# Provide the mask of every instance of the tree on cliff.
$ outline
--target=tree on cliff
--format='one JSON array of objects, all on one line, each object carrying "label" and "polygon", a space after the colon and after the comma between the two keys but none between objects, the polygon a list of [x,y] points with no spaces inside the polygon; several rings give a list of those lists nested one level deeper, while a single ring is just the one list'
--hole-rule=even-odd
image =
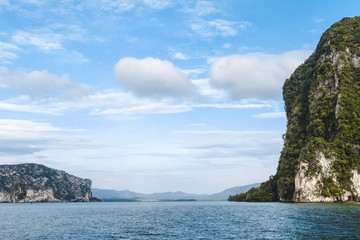
[{"label": "tree on cliff", "polygon": [[[287,119],[287,129],[284,139],[284,143],[275,177],[264,183],[257,189],[252,189],[245,194],[245,201],[274,201],[278,200],[285,201],[310,201],[310,195],[322,200],[344,200],[344,195],[353,200],[358,200],[360,193],[360,182],[356,182],[354,175],[359,175],[360,167],[360,17],[345,18],[331,26],[322,36],[314,53],[301,65],[295,71],[285,82],[283,86],[283,95]],[[305,178],[313,181],[315,188],[311,189],[303,184]],[[276,184],[275,188],[271,188],[267,186]],[[273,198],[266,197],[269,193]],[[321,161],[326,162],[325,166]],[[262,197],[258,195],[266,194]]]}]

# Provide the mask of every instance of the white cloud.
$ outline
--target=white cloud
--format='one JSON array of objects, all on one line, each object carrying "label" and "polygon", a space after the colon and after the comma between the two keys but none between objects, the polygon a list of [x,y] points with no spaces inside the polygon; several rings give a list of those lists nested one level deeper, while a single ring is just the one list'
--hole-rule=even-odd
[{"label": "white cloud", "polygon": [[228,109],[244,109],[265,108],[269,108],[273,105],[270,104],[262,103],[244,104],[238,104],[230,103],[232,104],[226,103],[221,104],[215,103],[213,104],[195,104],[191,105],[192,107],[197,108],[209,108]]},{"label": "white cloud", "polygon": [[198,16],[203,16],[219,12],[219,11],[218,7],[217,9],[213,2],[207,1],[197,1],[195,6],[188,5],[184,7],[183,11],[187,13],[194,14]]},{"label": "white cloud", "polygon": [[24,136],[23,134],[19,134],[25,132],[29,133],[36,132],[49,132],[60,131],[63,129],[52,126],[48,123],[34,122],[26,120],[4,119],[0,119],[0,132],[2,135],[2,137],[9,136]]},{"label": "white cloud", "polygon": [[[11,37],[15,47],[22,46],[22,48],[26,49],[26,47],[33,46],[44,52],[48,54],[53,54],[57,55],[59,60],[77,64],[87,62],[89,61],[83,54],[77,51],[71,50],[65,48],[64,43],[71,41],[77,42],[102,41],[95,37],[89,38],[86,30],[76,25],[57,24],[53,24],[46,27],[35,29],[31,29],[28,31],[18,31]],[[1,52],[1,45],[0,47],[0,54]]]},{"label": "white cloud", "polygon": [[183,6],[182,12],[189,14],[189,18],[187,22],[189,27],[196,34],[191,34],[191,35],[202,38],[204,40],[211,40],[215,37],[230,37],[238,35],[239,33],[248,29],[248,27],[252,25],[249,21],[233,21],[226,19],[217,18],[213,18],[212,14],[214,15],[222,12],[221,5],[217,5],[212,1],[203,1],[185,1],[182,3],[184,7]]},{"label": "white cloud", "polygon": [[[96,185],[109,185],[114,186],[111,182],[123,182],[122,188],[144,191],[144,188],[138,187],[146,184],[146,191],[153,192],[171,189],[200,192],[214,192],[214,187],[220,191],[224,189],[224,185],[231,186],[233,178],[239,181],[258,182],[264,180],[276,171],[278,156],[282,146],[281,133],[262,131],[176,131],[153,138],[145,133],[141,135],[131,134],[117,138],[112,148],[84,152],[82,156],[86,161],[86,169],[95,169],[102,177],[96,176]],[[100,163],[97,159],[108,159]],[[124,179],[131,179],[134,181],[120,181]],[[150,184],[154,181],[158,181],[158,184]],[[105,179],[112,179],[107,184]]]},{"label": "white cloud", "polygon": [[116,78],[126,87],[141,96],[172,96],[174,97],[188,95],[193,93],[194,87],[181,70],[168,61],[150,57],[142,59],[128,58],[123,58],[119,60],[114,69]]},{"label": "white cloud", "polygon": [[186,112],[194,110],[196,108],[204,108],[231,109],[268,108],[274,107],[271,103],[265,101],[261,102],[247,101],[224,103],[199,103],[179,102],[173,99],[160,99],[142,98],[134,95],[128,92],[107,92],[103,93],[98,93],[90,96],[86,99],[81,100],[78,104],[72,102],[72,107],[83,108],[87,108],[91,109],[90,115],[136,115],[159,114],[166,114]]},{"label": "white cloud", "polygon": [[17,54],[13,52],[15,51],[19,51],[20,49],[19,47],[13,44],[5,42],[0,41],[0,61],[2,61],[5,63],[9,63],[8,59],[14,59],[18,58]]},{"label": "white cloud", "polygon": [[[85,176],[93,180],[94,186],[118,188],[128,188],[135,191],[163,191],[169,189],[212,193],[214,189],[222,190],[236,179],[242,183],[245,181],[249,183],[261,181],[275,172],[278,156],[282,145],[281,134],[276,132],[260,131],[178,131],[151,138],[145,133],[140,134],[128,133],[118,134],[112,138],[106,133],[92,136],[77,129],[73,130],[60,128],[45,122],[40,122],[24,120],[0,119],[0,162],[22,162],[31,160],[35,162],[58,168],[80,176]],[[123,186],[116,186],[115,182],[124,182]],[[158,184],[149,184],[156,180],[157,178]],[[146,186],[147,190],[138,186]],[[135,181],[124,181],[131,179]]]},{"label": "white cloud", "polygon": [[245,31],[251,24],[248,22],[235,22],[229,21],[222,19],[217,19],[210,21],[202,20],[204,19],[200,19],[196,22],[191,24],[191,29],[203,38],[208,39],[210,39],[217,36],[225,37],[236,36],[239,32],[240,31]]},{"label": "white cloud", "polygon": [[[59,34],[59,38],[62,42],[65,41],[70,41],[83,42],[90,41],[87,31],[87,30],[77,25],[71,24],[52,24],[47,27],[47,28],[37,30],[41,33],[44,34],[48,33],[49,34]],[[90,40],[92,41],[101,41],[101,38],[100,40],[96,37],[95,37]]]},{"label": "white cloud", "polygon": [[263,113],[254,115],[255,118],[281,118],[286,117],[286,116],[285,112],[271,112],[267,113]]},{"label": "white cloud", "polygon": [[98,1],[91,3],[91,5],[95,5],[92,7],[103,9],[101,10],[108,11],[113,11],[116,13],[127,11],[133,9],[135,6],[134,1],[124,0],[102,0],[98,2]]},{"label": "white cloud", "polygon": [[186,69],[182,71],[190,78],[195,79],[196,79],[200,76],[199,75],[203,74],[208,71],[206,70],[208,69],[202,68],[197,68],[195,69]]},{"label": "white cloud", "polygon": [[212,99],[213,100],[221,100],[226,99],[227,94],[226,93],[224,90],[213,88],[209,83],[209,79],[198,79],[196,80],[192,80],[193,84],[198,88],[198,91],[200,95],[208,97]]},{"label": "white cloud", "polygon": [[142,105],[148,103],[148,99],[141,99],[128,92],[108,91],[106,92],[99,92],[95,94],[89,96],[87,100],[87,106],[97,108],[108,108],[112,107],[121,108],[129,106],[133,106]]},{"label": "white cloud", "polygon": [[223,57],[216,60],[213,64],[209,73],[210,83],[213,86],[222,89],[227,90],[233,98],[251,98],[251,97],[264,99],[279,98],[281,94],[282,85],[286,78],[288,78],[298,65],[299,65],[310,55],[309,51],[300,50],[288,52],[278,55],[253,54],[245,55],[235,55]]},{"label": "white cloud", "polygon": [[191,57],[181,52],[176,50],[173,48],[169,48],[169,53],[172,59],[183,60],[187,60],[191,59]]},{"label": "white cloud", "polygon": [[60,134],[62,132],[78,132],[83,130],[69,130],[56,127],[48,123],[38,122],[26,120],[4,119],[0,119],[0,154],[21,155],[31,154],[48,149],[70,149],[79,147],[84,148],[93,147],[90,140],[84,136],[79,136]]},{"label": "white cloud", "polygon": [[71,99],[80,98],[90,94],[94,89],[90,86],[85,84],[70,82],[68,75],[59,76],[51,74],[46,71],[33,71],[28,73],[21,71],[11,71],[5,67],[0,67],[0,83],[4,84],[6,87],[33,98],[43,97],[48,98],[60,97],[64,99]]},{"label": "white cloud", "polygon": [[272,108],[273,104],[270,102],[251,101],[227,102],[225,94],[220,90],[208,90],[202,89],[201,95],[207,97],[204,101],[195,102],[183,101],[172,98],[150,98],[140,97],[130,92],[124,92],[112,90],[86,95],[82,97],[66,99],[62,98],[34,98],[24,95],[18,97],[0,101],[0,110],[9,111],[34,113],[50,115],[62,115],[66,111],[86,109],[90,115],[117,116],[123,119],[131,119],[153,114],[171,114],[192,111],[198,108],[236,109],[263,108]]},{"label": "white cloud", "polygon": [[192,110],[189,106],[185,105],[169,105],[161,103],[149,103],[147,104],[138,106],[134,106],[128,107],[108,109],[101,111],[94,111],[89,114],[94,115],[110,115],[114,114],[129,115],[134,115],[155,114],[167,114],[185,112]]},{"label": "white cloud", "polygon": [[164,9],[170,6],[171,6],[171,1],[169,0],[143,0],[144,3],[150,7],[154,9],[158,9],[159,10]]},{"label": "white cloud", "polygon": [[171,57],[174,59],[182,60],[186,60],[190,59],[190,57],[180,52],[175,52],[173,53],[172,53]]},{"label": "white cloud", "polygon": [[103,11],[113,12],[119,14],[117,13],[121,13],[132,10],[141,5],[145,5],[147,7],[152,8],[150,9],[161,10],[167,8],[173,4],[171,1],[167,0],[102,0],[100,1],[93,1],[89,3],[88,2],[81,4],[81,8],[99,9]]},{"label": "white cloud", "polygon": [[[190,104],[182,103],[177,103],[169,100],[153,101],[150,99],[138,99],[120,94],[111,94],[111,96],[104,96],[90,97],[94,99],[90,102],[94,103],[91,109],[95,109],[90,112],[90,115],[138,115],[161,114],[172,114],[185,112],[192,111],[197,108],[206,108],[229,109],[248,109],[269,108],[273,106],[268,103],[199,103],[194,103]],[[110,101],[105,104],[101,103],[96,103],[95,99],[107,99]],[[129,102],[125,103],[125,99],[129,99]],[[121,101],[117,104],[113,102]]]},{"label": "white cloud", "polygon": [[[217,167],[247,165],[259,166],[264,164],[262,158],[268,155],[273,155],[278,154],[281,146],[282,140],[279,132],[263,131],[229,131],[216,130],[212,131],[179,131],[173,132],[173,135],[179,144],[191,158],[197,159],[198,163],[208,167]],[[275,166],[276,162],[273,163]]]},{"label": "white cloud", "polygon": [[157,99],[140,97],[128,92],[111,91],[109,92],[99,92],[89,96],[76,102],[68,103],[69,107],[61,106],[53,106],[57,109],[67,109],[75,108],[79,109],[83,108],[90,109],[90,115],[134,115],[163,114],[179,113],[184,112],[191,111],[197,108],[204,108],[231,109],[268,108],[274,107],[271,102],[263,101],[249,101],[213,103],[208,103],[182,102],[175,99],[167,98]]},{"label": "white cloud", "polygon": [[20,50],[19,47],[13,44],[5,42],[1,42],[0,40],[0,49],[3,50],[11,49],[12,50]]},{"label": "white cloud", "polygon": [[51,115],[58,115],[60,110],[61,109],[56,109],[51,107],[42,105],[26,104],[20,104],[4,102],[0,102],[0,110],[10,111],[23,112],[35,113]]},{"label": "white cloud", "polygon": [[63,37],[59,34],[51,33],[33,33],[21,31],[20,30],[17,34],[12,37],[12,40],[16,43],[22,45],[32,45],[46,51],[54,50],[58,50],[63,48],[60,40]]},{"label": "white cloud", "polygon": [[140,98],[128,92],[110,92],[106,93],[100,93],[89,96],[87,100],[85,100],[86,103],[80,101],[79,105],[84,104],[83,107],[90,108],[91,110],[90,115],[135,115],[158,114],[176,113],[192,110],[189,106],[182,104],[174,103],[174,101],[169,99],[154,100],[147,98]]}]

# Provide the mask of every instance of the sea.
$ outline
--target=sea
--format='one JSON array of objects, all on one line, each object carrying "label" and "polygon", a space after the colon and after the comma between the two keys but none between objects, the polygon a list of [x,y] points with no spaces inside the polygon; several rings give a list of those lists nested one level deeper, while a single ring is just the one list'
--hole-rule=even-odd
[{"label": "sea", "polygon": [[305,204],[283,203],[249,203],[197,201],[195,202],[111,202],[89,203],[68,203],[0,204],[0,239],[87,239],[207,239],[360,239],[360,204]]}]

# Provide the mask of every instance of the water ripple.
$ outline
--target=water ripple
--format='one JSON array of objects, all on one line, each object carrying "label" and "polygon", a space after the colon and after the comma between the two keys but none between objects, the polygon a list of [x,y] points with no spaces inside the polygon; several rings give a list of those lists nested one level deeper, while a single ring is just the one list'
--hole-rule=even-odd
[{"label": "water ripple", "polygon": [[267,203],[201,202],[160,202],[126,203],[49,203],[27,204],[0,204],[1,219],[0,224],[0,239],[37,239],[41,240],[64,239],[78,239],[82,240],[103,239],[237,239],[358,239],[360,235],[360,205],[352,204],[301,204]]}]

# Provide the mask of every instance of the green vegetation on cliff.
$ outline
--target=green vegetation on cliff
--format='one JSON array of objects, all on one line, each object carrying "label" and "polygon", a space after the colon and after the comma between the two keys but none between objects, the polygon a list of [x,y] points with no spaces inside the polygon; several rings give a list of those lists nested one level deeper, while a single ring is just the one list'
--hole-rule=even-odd
[{"label": "green vegetation on cliff", "polygon": [[276,177],[271,176],[268,181],[264,182],[260,185],[261,186],[256,188],[254,187],[252,188],[248,191],[244,193],[237,194],[233,196],[231,195],[229,196],[228,201],[235,201],[239,202],[243,201],[254,202],[268,202],[277,201],[277,184]]},{"label": "green vegetation on cliff", "polygon": [[[318,184],[319,194],[325,197],[340,196],[346,191],[351,192],[354,200],[359,198],[352,188],[352,170],[360,170],[360,17],[353,18],[345,18],[332,26],[324,33],[314,53],[301,65],[295,71],[285,82],[283,86],[283,95],[287,119],[287,130],[284,136],[284,147],[281,153],[277,170],[275,177],[264,183],[257,189],[253,189],[240,196],[232,196],[233,200],[248,201],[293,201],[295,197],[295,177],[299,170],[299,163],[306,163],[306,176],[320,175],[322,168],[319,164],[318,157],[320,153],[324,154],[326,159],[334,159],[331,168],[331,177],[322,175],[322,181]],[[268,188],[274,184],[278,187]]]}]

